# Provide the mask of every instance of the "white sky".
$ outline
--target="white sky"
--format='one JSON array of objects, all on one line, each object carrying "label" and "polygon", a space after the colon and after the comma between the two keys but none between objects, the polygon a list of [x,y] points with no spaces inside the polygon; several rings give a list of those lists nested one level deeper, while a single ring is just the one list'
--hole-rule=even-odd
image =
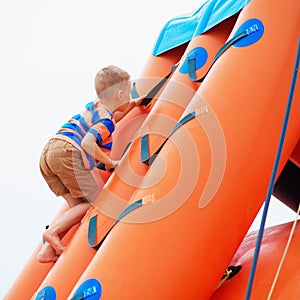
[{"label": "white sky", "polygon": [[[63,202],[62,198],[57,198],[51,193],[39,173],[38,162],[41,150],[48,138],[53,135],[66,119],[78,112],[87,101],[93,100],[95,96],[93,82],[96,71],[101,67],[110,64],[119,65],[130,72],[133,79],[137,78],[151,52],[157,37],[165,23],[172,17],[191,12],[200,6],[201,1],[189,0],[185,2],[167,0],[163,1],[153,0],[148,2],[131,0],[126,1],[66,0],[25,0],[1,1],[0,10],[0,22],[1,42],[0,53],[1,105],[1,147],[0,164],[1,168],[0,189],[1,193],[0,228],[1,243],[0,252],[0,297],[2,298],[33,251],[41,236],[45,225],[50,222]],[[294,218],[294,214],[280,203],[272,200],[267,225],[280,223]],[[256,220],[252,228],[257,228],[260,221]]]}]

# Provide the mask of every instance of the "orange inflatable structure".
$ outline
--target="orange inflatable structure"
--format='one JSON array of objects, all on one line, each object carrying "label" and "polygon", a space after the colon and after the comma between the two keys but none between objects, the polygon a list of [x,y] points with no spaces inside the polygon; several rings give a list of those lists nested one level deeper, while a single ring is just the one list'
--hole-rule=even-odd
[{"label": "orange inflatable structure", "polygon": [[[299,224],[296,226],[290,243],[289,243],[290,234],[293,227],[293,223],[288,223],[267,228],[265,231],[255,278],[250,299],[298,299],[300,293],[299,278],[300,272],[299,267],[300,259],[298,254],[300,245],[300,228]],[[231,263],[243,266],[238,275],[229,280],[218,289],[215,292],[211,298],[212,300],[227,299],[244,299],[249,277],[253,256],[254,249],[257,238],[257,232],[251,232],[245,238],[235,255]],[[286,256],[283,255],[288,244]]]},{"label": "orange inflatable structure", "polygon": [[[94,170],[102,190],[79,226],[74,227],[65,238],[66,248],[55,264],[40,264],[34,259],[41,243],[3,299],[61,300],[178,299],[243,299],[250,288],[252,294],[251,299],[266,299],[271,294],[276,299],[297,299],[300,294],[298,256],[300,233],[299,225],[289,223],[267,228],[264,232],[256,274],[252,272],[259,240],[260,232],[247,232],[270,191],[280,200],[299,213],[300,145],[300,89],[297,79],[299,60],[300,4],[298,0],[288,0],[288,4],[269,0],[207,0],[195,12],[170,19],[162,30],[152,52],[139,77],[133,84],[132,97],[144,95],[143,107],[135,108],[117,124],[112,156],[122,161],[112,173]],[[239,272],[233,276],[222,276],[228,266],[239,266]],[[279,273],[278,266],[281,260],[283,265]],[[56,218],[67,208],[62,207]],[[254,276],[253,283],[248,279]]]}]

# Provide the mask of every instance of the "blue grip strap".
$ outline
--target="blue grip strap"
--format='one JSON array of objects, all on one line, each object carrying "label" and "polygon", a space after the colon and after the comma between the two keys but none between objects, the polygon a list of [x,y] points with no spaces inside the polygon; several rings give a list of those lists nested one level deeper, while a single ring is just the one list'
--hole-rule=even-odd
[{"label": "blue grip strap", "polygon": [[158,93],[165,83],[166,82],[177,67],[179,63],[173,65],[169,73],[153,87],[150,91],[145,97],[141,103],[141,106],[147,106],[153,99],[157,93]]},{"label": "blue grip strap", "polygon": [[151,166],[151,165],[165,144],[173,134],[178,129],[189,121],[195,118],[196,114],[197,113],[193,112],[187,115],[180,120],[178,122],[174,127],[169,135],[155,152],[152,156],[150,156],[149,149],[149,134],[144,135],[141,140],[141,162],[149,166]]},{"label": "blue grip strap", "polygon": [[136,86],[136,82],[133,82],[132,85],[131,93],[131,97],[134,99],[139,98],[140,96],[137,91]]},{"label": "blue grip strap", "polygon": [[88,244],[93,248],[97,247],[96,246],[96,241],[97,223],[97,215],[92,216],[89,221],[88,234]]},{"label": "blue grip strap", "polygon": [[189,57],[187,58],[188,62],[188,74],[190,79],[195,82],[203,82],[203,81],[214,64],[221,55],[222,54],[232,45],[241,39],[248,35],[247,31],[245,30],[235,36],[223,45],[220,49],[216,54],[211,65],[208,70],[203,77],[202,77],[198,79],[196,77],[196,58],[194,57]]},{"label": "blue grip strap", "polygon": [[98,215],[94,215],[94,216],[90,218],[89,222],[88,233],[88,242],[89,246],[90,246],[96,250],[98,250],[101,245],[106,238],[117,223],[123,218],[131,212],[136,209],[142,206],[142,199],[139,200],[128,205],[124,210],[116,219],[112,226],[103,238],[97,243],[96,242],[97,223],[97,219]]}]

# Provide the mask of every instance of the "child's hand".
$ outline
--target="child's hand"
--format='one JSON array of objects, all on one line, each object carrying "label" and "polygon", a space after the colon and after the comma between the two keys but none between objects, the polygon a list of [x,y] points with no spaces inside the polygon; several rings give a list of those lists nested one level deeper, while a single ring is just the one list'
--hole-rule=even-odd
[{"label": "child's hand", "polygon": [[140,98],[136,98],[130,101],[133,101],[135,104],[135,106],[140,106],[146,109],[150,107],[151,103],[151,101],[146,105],[142,105],[142,103],[146,96],[144,95],[142,96],[138,97]]},{"label": "child's hand", "polygon": [[145,96],[140,96],[140,97],[132,99],[131,102],[134,103],[135,106],[141,106],[142,101],[144,100]]},{"label": "child's hand", "polygon": [[105,170],[108,171],[112,172],[118,165],[119,164],[119,160],[111,160],[111,162],[106,164],[105,165]]},{"label": "child's hand", "polygon": [[101,162],[98,163],[96,167],[101,170],[112,172],[116,168],[119,163],[119,161],[115,160],[113,162],[113,160],[110,162],[105,164]]}]

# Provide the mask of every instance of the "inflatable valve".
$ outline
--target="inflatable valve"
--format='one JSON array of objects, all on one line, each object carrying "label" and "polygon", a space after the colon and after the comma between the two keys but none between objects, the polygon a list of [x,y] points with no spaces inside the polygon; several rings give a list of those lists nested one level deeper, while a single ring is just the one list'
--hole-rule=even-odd
[{"label": "inflatable valve", "polygon": [[217,289],[222,285],[223,285],[224,282],[230,279],[234,276],[241,270],[242,266],[240,265],[236,266],[231,266],[227,267],[216,289]]}]

